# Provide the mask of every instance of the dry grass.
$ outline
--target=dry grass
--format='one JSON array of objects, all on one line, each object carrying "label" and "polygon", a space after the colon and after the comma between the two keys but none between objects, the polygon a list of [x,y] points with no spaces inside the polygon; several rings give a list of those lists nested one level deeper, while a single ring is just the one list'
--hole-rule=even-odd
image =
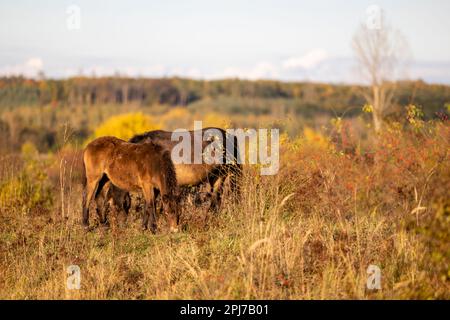
[{"label": "dry grass", "polygon": [[[373,150],[372,156],[360,151],[343,152],[340,144],[332,147],[301,140],[284,142],[281,152],[281,168],[278,176],[258,177],[256,168],[246,167],[243,182],[243,197],[238,205],[226,201],[221,212],[215,216],[208,215],[202,208],[186,206],[183,218],[188,221],[188,230],[179,234],[152,234],[140,231],[134,213],[124,228],[113,223],[109,231],[99,228],[86,233],[79,224],[81,191],[77,164],[70,152],[62,152],[42,165],[47,173],[47,182],[53,189],[53,204],[48,208],[35,203],[33,208],[3,205],[0,209],[0,298],[15,299],[345,299],[450,298],[449,275],[450,164],[448,154],[450,143],[450,128],[445,124],[438,124],[425,134],[395,131],[386,133]],[[382,290],[366,290],[367,268],[370,264],[378,265],[382,272]],[[81,290],[66,290],[66,267],[73,264],[81,267]],[[4,185],[21,169],[2,160],[0,186]],[[59,171],[61,162],[65,168],[62,179]]]}]

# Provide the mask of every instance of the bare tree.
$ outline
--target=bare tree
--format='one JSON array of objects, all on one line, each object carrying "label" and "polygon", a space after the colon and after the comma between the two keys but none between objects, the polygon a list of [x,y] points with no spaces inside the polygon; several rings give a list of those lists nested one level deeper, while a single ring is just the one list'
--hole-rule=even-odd
[{"label": "bare tree", "polygon": [[403,74],[407,60],[406,55],[408,53],[406,40],[399,32],[388,25],[381,9],[379,13],[378,23],[372,26],[364,24],[360,26],[353,38],[352,46],[359,66],[359,71],[364,81],[370,85],[362,90],[362,93],[367,102],[371,107],[374,128],[377,133],[382,129],[384,116],[387,110],[392,107],[396,85],[396,82]]}]

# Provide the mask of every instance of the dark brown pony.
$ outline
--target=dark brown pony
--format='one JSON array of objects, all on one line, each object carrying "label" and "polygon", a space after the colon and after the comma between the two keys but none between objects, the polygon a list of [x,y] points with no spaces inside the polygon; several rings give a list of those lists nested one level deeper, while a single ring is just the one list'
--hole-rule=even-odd
[{"label": "dark brown pony", "polygon": [[[223,152],[222,157],[222,162],[210,164],[203,163],[199,164],[174,164],[177,177],[177,182],[179,186],[196,186],[206,182],[209,186],[210,190],[211,202],[210,209],[216,210],[220,207],[223,190],[226,180],[228,180],[231,188],[232,194],[237,199],[239,195],[239,179],[242,173],[242,167],[240,160],[238,142],[237,138],[233,135],[228,134],[224,129],[213,127],[203,128],[200,133],[202,137],[207,132],[215,132],[222,137]],[[156,130],[133,136],[128,142],[140,144],[151,142],[159,144],[166,150],[171,153],[174,148],[180,141],[172,141],[172,131]],[[206,137],[206,141],[202,141],[202,153],[213,141],[212,137]],[[195,134],[199,131],[188,131],[191,139],[191,144],[193,147]],[[191,151],[191,159],[194,159],[194,149],[192,146]]]},{"label": "dark brown pony", "polygon": [[164,210],[167,214],[171,231],[178,231],[179,213],[177,199],[177,183],[175,170],[172,162],[170,153],[158,144],[152,143],[133,144],[114,137],[101,137],[88,144],[83,153],[83,162],[85,170],[85,189],[83,193],[82,210],[83,214],[82,221],[85,226],[89,226],[89,205],[92,199],[97,197],[104,185],[109,181],[116,187],[125,191],[142,191],[145,201],[142,225],[146,229],[150,220],[150,227],[153,233],[156,229],[155,204],[155,189],[160,190]]}]

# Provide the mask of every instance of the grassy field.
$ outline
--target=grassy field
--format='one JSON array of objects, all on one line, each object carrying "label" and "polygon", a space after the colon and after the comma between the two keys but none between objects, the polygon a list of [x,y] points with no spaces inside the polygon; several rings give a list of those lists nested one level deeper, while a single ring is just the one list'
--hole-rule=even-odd
[{"label": "grassy field", "polygon": [[[259,176],[257,167],[245,166],[242,184],[242,199],[237,205],[226,199],[220,212],[215,215],[208,213],[205,208],[187,204],[183,208],[183,219],[187,224],[187,230],[177,234],[142,232],[139,227],[139,214],[132,211],[125,225],[121,225],[112,216],[109,230],[99,227],[87,232],[80,226],[81,184],[80,148],[63,147],[52,155],[39,154],[32,145],[23,145],[21,153],[1,155],[0,164],[0,298],[5,299],[414,299],[450,299],[450,163],[449,159],[450,129],[448,122],[428,123],[418,130],[390,127],[385,133],[361,146],[358,139],[351,140],[340,130],[337,138],[308,132],[294,139],[283,138],[280,151],[281,169],[276,176]],[[79,265],[81,272],[81,290],[69,290],[66,286],[68,265]],[[368,265],[377,265],[381,270],[381,290],[369,290],[366,286]]]}]

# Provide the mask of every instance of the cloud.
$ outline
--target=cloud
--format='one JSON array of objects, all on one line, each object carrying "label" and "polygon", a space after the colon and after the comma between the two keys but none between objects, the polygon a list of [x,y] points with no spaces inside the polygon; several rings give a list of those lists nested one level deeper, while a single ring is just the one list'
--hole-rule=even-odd
[{"label": "cloud", "polygon": [[190,78],[197,79],[201,79],[202,77],[202,73],[199,69],[195,68],[190,68],[184,73]]},{"label": "cloud", "polygon": [[26,77],[33,78],[37,77],[39,73],[43,70],[44,66],[43,60],[38,57],[32,57],[22,63],[14,65],[7,65],[0,68],[0,75],[7,76],[17,76],[21,75]]},{"label": "cloud", "polygon": [[154,64],[138,66],[132,66],[128,65],[120,67],[113,64],[97,65],[99,64],[91,64],[93,65],[88,65],[78,68],[64,68],[62,75],[64,77],[71,77],[80,75],[89,76],[102,77],[119,75],[129,77],[185,77],[195,79],[202,79],[206,77],[204,73],[200,69],[193,67],[181,67],[177,66],[171,67],[160,64]]},{"label": "cloud", "polygon": [[280,77],[279,68],[275,65],[271,63],[267,62],[261,62],[250,68],[240,68],[232,67],[226,68],[223,72],[213,76],[211,78],[237,78],[253,80],[262,79],[272,79]]},{"label": "cloud", "polygon": [[31,58],[26,61],[25,66],[32,69],[37,70],[42,70],[43,66],[44,66],[43,62],[41,58],[39,58],[33,57],[35,58]]},{"label": "cloud", "polygon": [[284,69],[312,69],[316,67],[325,60],[329,58],[328,54],[325,50],[321,49],[314,49],[301,56],[288,58],[287,60],[283,61],[282,65]]},{"label": "cloud", "polygon": [[112,64],[108,65],[100,65],[92,64],[77,68],[72,67],[64,69],[62,76],[65,77],[71,77],[80,75],[89,76],[103,77],[108,76],[113,76],[118,74],[122,76],[133,77],[145,76],[150,77],[161,77],[166,76],[169,72],[167,68],[163,65],[159,64],[144,66],[143,67],[129,66],[119,67]]}]

